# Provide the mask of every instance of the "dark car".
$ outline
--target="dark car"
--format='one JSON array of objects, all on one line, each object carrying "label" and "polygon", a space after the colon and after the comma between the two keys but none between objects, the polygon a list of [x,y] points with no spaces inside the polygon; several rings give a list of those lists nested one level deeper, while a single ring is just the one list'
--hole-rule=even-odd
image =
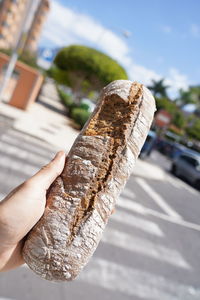
[{"label": "dark car", "polygon": [[200,190],[200,154],[197,153],[192,151],[187,151],[189,152],[184,152],[174,159],[174,160],[171,166],[171,171],[174,175],[179,176],[184,178],[198,189]]},{"label": "dark car", "polygon": [[173,141],[164,140],[160,139],[161,140],[158,140],[156,145],[156,149],[164,155],[173,160],[174,159],[180,155],[182,153],[186,151],[187,151],[188,148],[181,144]]},{"label": "dark car", "polygon": [[174,143],[172,148],[172,152],[171,153],[170,158],[174,160],[175,159],[181,154],[184,152],[185,152],[189,149],[183,145],[178,143]]},{"label": "dark car", "polygon": [[156,148],[159,152],[168,157],[171,157],[172,155],[174,142],[162,139],[159,139],[156,144]]}]

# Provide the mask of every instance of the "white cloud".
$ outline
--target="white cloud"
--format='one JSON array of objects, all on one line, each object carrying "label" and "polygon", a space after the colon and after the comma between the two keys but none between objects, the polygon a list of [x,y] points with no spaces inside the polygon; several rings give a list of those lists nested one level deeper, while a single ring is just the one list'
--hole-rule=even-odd
[{"label": "white cloud", "polygon": [[68,8],[63,6],[54,0],[51,3],[51,8],[49,16],[44,28],[42,35],[42,39],[52,43],[59,47],[64,46],[68,44],[75,43],[90,43],[100,48],[107,53],[109,53],[111,56],[120,61],[128,62],[127,56],[128,56],[129,49],[127,45],[123,39],[116,34],[110,30],[104,27],[92,18],[84,14],[79,13]]},{"label": "white cloud", "polygon": [[181,89],[186,90],[188,89],[189,85],[189,81],[186,75],[182,74],[175,68],[170,68],[169,71],[169,73],[166,80],[165,79],[165,84],[170,86],[169,91],[169,92],[172,96],[176,96],[177,91]]},{"label": "white cloud", "polygon": [[144,84],[145,85],[150,85],[152,80],[152,79],[157,80],[161,79],[162,77],[162,76],[158,74],[154,71],[146,68],[140,65],[134,64],[136,63],[132,63],[129,67],[128,69],[128,73],[131,80],[138,81]]},{"label": "white cloud", "polygon": [[164,33],[168,34],[172,32],[172,27],[171,27],[167,25],[166,25],[161,28]]},{"label": "white cloud", "polygon": [[194,104],[186,104],[185,106],[184,104],[183,110],[187,112],[194,112],[196,108],[196,105]]},{"label": "white cloud", "polygon": [[190,29],[192,36],[197,37],[195,38],[200,38],[200,26],[196,24],[192,24]]},{"label": "white cloud", "polygon": [[168,72],[165,77],[160,74],[156,73],[155,71],[151,70],[139,65],[134,64],[133,63],[129,69],[129,75],[131,80],[135,80],[141,82],[146,85],[151,85],[151,83],[152,79],[156,80],[160,80],[164,77],[165,78],[164,83],[165,85],[169,86],[168,92],[171,98],[176,98],[177,94],[177,93],[180,89],[187,90],[189,86],[189,81],[186,75],[182,74],[175,68],[170,68]]},{"label": "white cloud", "polygon": [[[90,16],[80,13],[62,5],[55,0],[51,0],[51,9],[41,37],[41,43],[43,46],[47,43],[59,47],[66,46],[72,44],[84,44],[89,46],[96,47],[100,49],[118,61],[125,67],[129,75],[130,79],[138,81],[146,85],[151,84],[151,79],[158,80],[164,77],[163,75],[159,74],[153,70],[149,69],[137,64],[130,55],[130,50],[126,41],[120,36],[103,26]],[[186,76],[180,74],[176,69],[172,68],[169,72],[166,82],[174,87],[171,89],[173,93],[180,88],[185,88],[187,85],[187,80]],[[163,30],[167,33],[171,32],[171,27],[164,25]]]}]

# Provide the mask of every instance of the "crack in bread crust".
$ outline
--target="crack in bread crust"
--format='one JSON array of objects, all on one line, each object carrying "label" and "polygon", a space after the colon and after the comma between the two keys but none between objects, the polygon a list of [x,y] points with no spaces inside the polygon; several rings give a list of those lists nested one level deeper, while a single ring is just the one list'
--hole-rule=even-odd
[{"label": "crack in bread crust", "polygon": [[[91,212],[94,208],[100,192],[105,189],[107,180],[112,174],[113,163],[117,164],[118,161],[126,143],[127,132],[132,128],[131,119],[135,112],[137,112],[141,104],[142,89],[142,85],[135,83],[131,85],[128,102],[125,102],[122,98],[115,94],[111,96],[106,96],[103,101],[100,111],[90,122],[83,135],[88,136],[107,136],[111,137],[111,142],[99,165],[97,174],[92,181],[88,191],[85,196],[81,200],[80,204],[77,208],[77,211],[71,229],[71,238],[70,243],[72,242],[74,237],[78,232],[81,225],[88,217]],[[105,213],[102,212],[103,208],[99,204],[98,210],[104,222],[106,222]]]}]

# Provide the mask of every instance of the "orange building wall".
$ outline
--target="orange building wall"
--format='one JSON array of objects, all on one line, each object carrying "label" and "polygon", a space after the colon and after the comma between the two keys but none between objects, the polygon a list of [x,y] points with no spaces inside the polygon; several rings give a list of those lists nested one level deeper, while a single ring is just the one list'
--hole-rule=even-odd
[{"label": "orange building wall", "polygon": [[[24,110],[28,109],[29,107],[36,99],[40,90],[43,80],[43,76],[36,70],[30,67],[25,64],[18,61],[15,69],[19,74],[18,81],[10,100],[9,103],[11,105]],[[7,55],[0,53],[0,72],[2,72],[2,69],[5,64],[8,63],[9,58]]]}]

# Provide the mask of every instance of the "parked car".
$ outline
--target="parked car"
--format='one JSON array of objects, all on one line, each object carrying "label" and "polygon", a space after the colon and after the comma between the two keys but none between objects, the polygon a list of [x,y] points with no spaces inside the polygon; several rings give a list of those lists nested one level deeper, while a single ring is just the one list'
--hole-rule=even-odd
[{"label": "parked car", "polygon": [[198,189],[200,190],[200,154],[197,153],[192,151],[187,151],[189,152],[184,152],[177,157],[176,157],[171,166],[171,171],[174,175],[178,176],[183,177]]},{"label": "parked car", "polygon": [[188,148],[183,145],[176,142],[165,140],[159,139],[156,144],[156,149],[164,155],[173,160],[174,159],[179,156],[179,155],[185,151],[187,151]]},{"label": "parked car", "polygon": [[150,130],[148,134],[144,144],[141,150],[140,157],[142,158],[146,158],[144,157],[149,156],[155,145],[155,144],[157,137],[156,133]]},{"label": "parked car", "polygon": [[183,145],[178,143],[174,143],[172,149],[172,151],[170,157],[172,160],[176,159],[179,155],[188,150],[188,148]]},{"label": "parked car", "polygon": [[171,158],[172,155],[174,142],[162,139],[159,139],[156,144],[156,148],[159,152],[168,157]]}]

